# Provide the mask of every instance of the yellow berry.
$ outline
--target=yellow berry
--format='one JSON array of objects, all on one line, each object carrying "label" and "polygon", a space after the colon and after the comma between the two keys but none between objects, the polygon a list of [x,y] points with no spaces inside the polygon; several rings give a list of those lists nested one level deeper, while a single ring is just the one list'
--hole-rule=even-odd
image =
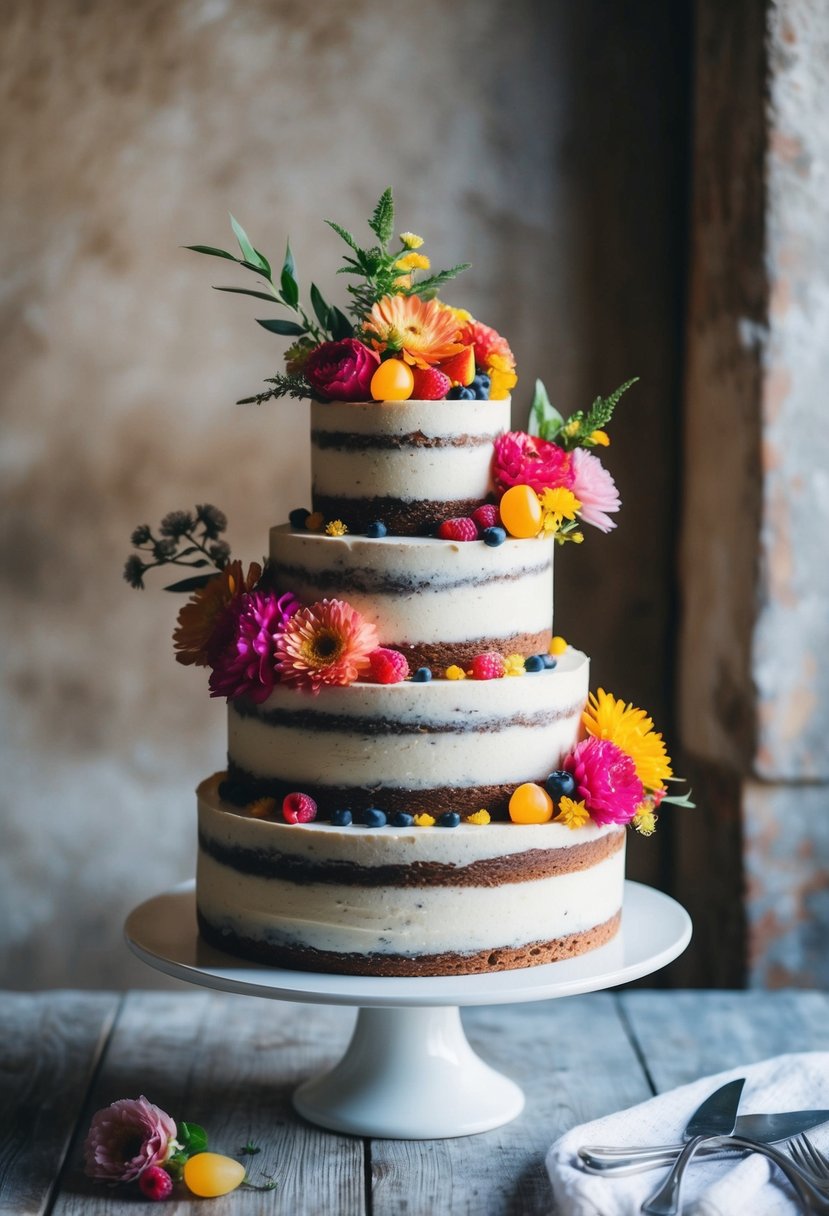
[{"label": "yellow berry", "polygon": [[468,822],[477,825],[487,825],[492,821],[489,812],[485,809],[481,809],[468,816]]},{"label": "yellow berry", "polygon": [[244,1179],[246,1171],[244,1166],[234,1159],[212,1152],[203,1152],[190,1157],[185,1164],[183,1174],[185,1183],[191,1192],[200,1197],[216,1197],[224,1195],[236,1189]]},{"label": "yellow berry", "polygon": [[433,827],[436,821],[434,817],[425,812],[423,813],[415,814],[413,818],[414,825],[418,827]]},{"label": "yellow berry", "polygon": [[509,815],[513,822],[524,824],[537,824],[547,822],[552,818],[554,807],[551,797],[543,787],[535,783],[528,782],[517,787],[510,798],[509,809]]},{"label": "yellow berry", "polygon": [[461,680],[466,678],[466,673],[459,665],[451,665],[445,669],[445,677],[450,680]]},{"label": "yellow berry", "polygon": [[386,401],[401,401],[410,398],[414,385],[414,379],[411,367],[402,360],[392,358],[382,362],[372,376],[370,387],[371,395],[375,400]]},{"label": "yellow berry", "polygon": [[514,538],[528,538],[536,536],[541,529],[543,518],[543,511],[537,494],[529,485],[518,485],[508,488],[500,502],[501,523]]},{"label": "yellow berry", "polygon": [[552,638],[548,648],[548,653],[553,656],[558,656],[564,653],[567,649],[568,644],[563,637],[557,635]]}]

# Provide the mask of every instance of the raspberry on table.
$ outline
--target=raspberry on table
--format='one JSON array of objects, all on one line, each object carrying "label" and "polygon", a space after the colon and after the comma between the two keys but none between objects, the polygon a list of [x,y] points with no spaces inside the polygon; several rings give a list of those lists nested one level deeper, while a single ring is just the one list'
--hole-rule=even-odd
[{"label": "raspberry on table", "polygon": [[309,795],[299,792],[294,792],[285,796],[282,807],[283,818],[288,823],[294,824],[312,822],[317,816],[317,804]]},{"label": "raspberry on table", "polygon": [[478,528],[474,520],[468,517],[455,517],[443,521],[438,528],[438,536],[443,539],[459,541],[472,541],[478,539]]},{"label": "raspberry on table", "polygon": [[405,680],[409,675],[409,666],[406,657],[400,652],[392,649],[380,647],[370,653],[369,658],[372,676],[377,683],[384,684],[393,684]]}]

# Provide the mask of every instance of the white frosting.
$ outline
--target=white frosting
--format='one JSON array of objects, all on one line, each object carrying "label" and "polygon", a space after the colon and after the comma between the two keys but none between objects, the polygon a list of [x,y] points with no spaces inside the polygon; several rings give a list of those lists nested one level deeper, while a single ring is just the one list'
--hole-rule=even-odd
[{"label": "white frosting", "polygon": [[294,591],[305,603],[326,598],[343,598],[377,627],[380,640],[387,644],[408,642],[433,643],[499,638],[551,630],[553,617],[553,557],[555,542],[551,539],[520,540],[509,538],[500,546],[490,547],[481,542],[455,542],[431,538],[393,537],[370,539],[360,536],[334,537],[292,530],[287,524],[270,529],[270,552],[277,589]]},{"label": "white frosting", "polygon": [[[265,717],[239,715],[231,705],[228,716],[228,752],[230,759],[251,775],[308,784],[401,786],[414,789],[512,783],[544,779],[578,738],[581,711],[588,693],[589,663],[585,655],[571,648],[560,658],[557,668],[514,678],[377,685],[356,683],[347,687],[325,689],[317,696],[278,686],[258,712],[278,711],[288,720],[269,723]],[[365,721],[405,728],[403,733],[379,733],[365,728]],[[313,715],[310,721],[291,723],[289,714]]]},{"label": "white frosting", "polygon": [[[510,429],[510,399],[494,401],[415,401],[380,403],[311,403],[312,450],[311,454],[313,491],[317,495],[350,498],[388,496],[408,501],[427,500],[445,501],[459,498],[484,499],[491,487],[492,443],[498,435]],[[321,433],[334,438],[339,434],[390,437],[413,435],[434,442],[397,448],[327,446],[316,437]],[[469,436],[469,444],[435,446],[441,442]]]}]

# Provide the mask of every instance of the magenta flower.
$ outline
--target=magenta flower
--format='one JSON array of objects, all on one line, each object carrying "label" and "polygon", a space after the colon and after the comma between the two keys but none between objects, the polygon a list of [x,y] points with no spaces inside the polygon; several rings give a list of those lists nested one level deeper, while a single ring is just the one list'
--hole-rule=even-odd
[{"label": "magenta flower", "polygon": [[112,1182],[128,1182],[134,1180],[150,1167],[162,1164],[167,1159],[177,1132],[176,1123],[167,1113],[149,1102],[143,1095],[136,1099],[121,1099],[94,1114],[84,1147],[85,1173],[93,1179]]},{"label": "magenta flower", "polygon": [[358,339],[347,338],[339,341],[325,342],[312,351],[304,365],[304,374],[314,393],[323,399],[350,402],[371,400],[370,386],[373,375],[379,365],[379,355]]},{"label": "magenta flower", "polygon": [[291,592],[278,597],[272,592],[253,591],[242,595],[237,601],[235,625],[232,642],[223,653],[216,658],[209,682],[211,697],[225,696],[230,700],[244,695],[256,703],[262,703],[270,694],[278,678],[276,662],[276,642],[299,607],[299,602]]},{"label": "magenta flower", "polygon": [[574,489],[573,478],[572,456],[557,444],[522,432],[509,432],[498,437],[494,443],[493,478],[496,489],[500,497],[512,485],[525,484],[531,486],[536,492],[558,488]]},{"label": "magenta flower", "polygon": [[632,819],[644,797],[644,790],[631,757],[612,741],[590,737],[579,742],[563,762],[562,767],[573,774],[576,784],[574,799],[583,801],[593,820],[600,825],[613,823],[626,824]]},{"label": "magenta flower", "polygon": [[608,532],[616,526],[615,522],[609,518],[608,512],[615,512],[619,510],[621,502],[614,480],[595,455],[583,448],[577,448],[572,452],[573,481],[570,487],[581,504],[580,517],[583,522],[591,524],[604,532]]}]

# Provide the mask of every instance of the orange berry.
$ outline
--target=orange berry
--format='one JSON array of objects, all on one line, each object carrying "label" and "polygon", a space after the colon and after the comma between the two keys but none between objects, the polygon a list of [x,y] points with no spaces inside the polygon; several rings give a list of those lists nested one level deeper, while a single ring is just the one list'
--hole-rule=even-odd
[{"label": "orange berry", "polygon": [[558,635],[557,635],[552,638],[548,648],[548,653],[553,656],[558,656],[564,653],[567,649],[568,644],[564,638]]},{"label": "orange berry", "polygon": [[401,359],[392,358],[381,362],[371,378],[370,389],[373,399],[383,401],[400,401],[409,399],[412,393],[414,384],[414,377],[411,367]]},{"label": "orange berry", "polygon": [[246,1171],[244,1166],[234,1159],[212,1152],[200,1152],[189,1158],[184,1165],[183,1177],[188,1189],[194,1194],[201,1197],[216,1197],[224,1195],[236,1189],[244,1179]]},{"label": "orange berry", "polygon": [[529,538],[538,535],[542,525],[543,515],[541,504],[535,491],[529,485],[516,485],[509,488],[504,494],[499,505],[502,524],[514,538]]},{"label": "orange berry", "polygon": [[545,789],[536,783],[528,782],[517,787],[510,798],[509,807],[509,815],[513,822],[524,824],[534,824],[547,822],[553,817],[554,805],[552,799]]}]

